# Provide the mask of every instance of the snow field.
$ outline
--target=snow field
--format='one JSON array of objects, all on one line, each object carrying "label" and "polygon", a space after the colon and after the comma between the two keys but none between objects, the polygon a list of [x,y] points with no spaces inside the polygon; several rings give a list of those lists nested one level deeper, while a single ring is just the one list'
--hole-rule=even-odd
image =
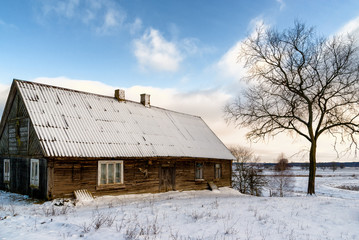
[{"label": "snow field", "polygon": [[[307,178],[296,178],[294,190],[290,197],[255,197],[244,195],[230,188],[220,188],[220,192],[202,191],[170,192],[158,194],[150,194],[97,197],[93,202],[79,203],[75,206],[70,202],[66,202],[61,206],[57,206],[59,200],[37,204],[32,200],[20,195],[0,191],[0,239],[150,239],[171,239],[175,240],[206,239],[236,239],[259,240],[285,239],[294,240],[313,240],[326,239],[330,240],[345,239],[350,240],[359,239],[359,196],[357,191],[352,191],[334,188],[342,183],[359,185],[359,179],[352,175],[346,176],[343,168],[342,174],[337,173],[338,177],[317,177],[317,196],[308,197],[304,193],[306,188]],[[354,170],[354,174],[359,170]]]}]

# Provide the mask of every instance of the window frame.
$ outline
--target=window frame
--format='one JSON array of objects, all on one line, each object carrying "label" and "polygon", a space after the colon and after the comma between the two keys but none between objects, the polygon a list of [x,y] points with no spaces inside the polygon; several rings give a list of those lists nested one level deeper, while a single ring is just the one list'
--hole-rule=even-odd
[{"label": "window frame", "polygon": [[[101,187],[112,186],[119,186],[124,185],[124,161],[122,160],[99,160],[98,163],[98,177],[97,186]],[[115,165],[114,166],[113,169],[112,182],[109,182],[109,176],[108,172],[109,168],[108,166],[111,164]],[[116,182],[116,164],[120,164],[120,182]],[[102,171],[102,165],[105,164],[106,166],[106,172],[105,176],[106,178],[106,183],[101,183],[102,177],[103,176]]]},{"label": "window frame", "polygon": [[[198,181],[203,181],[204,179],[204,163],[202,162],[195,162],[195,180]],[[201,167],[198,167],[198,165],[201,165]]]},{"label": "window frame", "polygon": [[[39,159],[31,159],[30,162],[30,187],[38,188],[39,186],[40,173],[39,164]],[[35,164],[35,168],[34,170],[34,166]]]},{"label": "window frame", "polygon": [[[3,164],[4,164],[3,171],[4,177],[3,179],[5,183],[6,183],[10,182],[11,170],[10,159],[4,159]],[[8,169],[6,169],[6,164],[8,164]],[[7,170],[9,171],[6,171]]]},{"label": "window frame", "polygon": [[214,171],[215,179],[221,179],[222,177],[222,164],[220,163],[215,163],[214,166]]}]

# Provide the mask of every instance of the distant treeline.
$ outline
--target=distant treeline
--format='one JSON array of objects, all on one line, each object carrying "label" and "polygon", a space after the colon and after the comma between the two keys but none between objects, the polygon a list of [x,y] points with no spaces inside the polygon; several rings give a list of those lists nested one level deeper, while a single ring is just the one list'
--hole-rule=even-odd
[{"label": "distant treeline", "polygon": [[[323,162],[317,163],[317,168],[321,168],[325,167],[329,168],[334,166],[332,165],[334,165],[339,168],[342,167],[359,167],[359,162],[337,162],[333,161],[335,162]],[[305,167],[309,166],[309,163],[305,162],[296,162],[292,163],[287,164],[291,167]],[[271,167],[276,165],[278,163],[263,163],[264,167]]]}]

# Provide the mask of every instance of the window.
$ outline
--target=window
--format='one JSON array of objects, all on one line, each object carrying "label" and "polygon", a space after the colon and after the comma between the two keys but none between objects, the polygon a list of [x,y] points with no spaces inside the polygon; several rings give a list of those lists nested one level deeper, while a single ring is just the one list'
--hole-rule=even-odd
[{"label": "window", "polygon": [[98,185],[119,184],[123,184],[123,161],[99,161],[98,164]]},{"label": "window", "polygon": [[203,179],[203,163],[196,163],[195,174],[195,179]]},{"label": "window", "polygon": [[4,182],[10,182],[10,160],[8,159],[4,159]]},{"label": "window", "polygon": [[221,164],[217,164],[216,162],[215,167],[215,179],[220,179],[222,177],[222,173]]},{"label": "window", "polygon": [[38,187],[39,185],[39,160],[37,159],[31,159],[30,172],[30,186],[34,187]]}]

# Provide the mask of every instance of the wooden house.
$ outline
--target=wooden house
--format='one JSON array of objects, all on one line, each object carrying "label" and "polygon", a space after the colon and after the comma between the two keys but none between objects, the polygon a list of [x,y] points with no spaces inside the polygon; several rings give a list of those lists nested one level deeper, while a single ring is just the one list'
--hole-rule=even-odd
[{"label": "wooden house", "polygon": [[37,198],[49,199],[73,196],[75,190],[86,189],[95,195],[138,193],[153,193],[174,190],[196,190],[208,188],[208,182],[212,182],[218,186],[231,186],[231,167],[234,157],[200,117],[171,111],[150,105],[150,95],[142,94],[140,103],[126,100],[123,90],[116,90],[113,97],[105,96],[20,80],[14,80],[6,103],[0,124],[0,189],[28,195]]}]

